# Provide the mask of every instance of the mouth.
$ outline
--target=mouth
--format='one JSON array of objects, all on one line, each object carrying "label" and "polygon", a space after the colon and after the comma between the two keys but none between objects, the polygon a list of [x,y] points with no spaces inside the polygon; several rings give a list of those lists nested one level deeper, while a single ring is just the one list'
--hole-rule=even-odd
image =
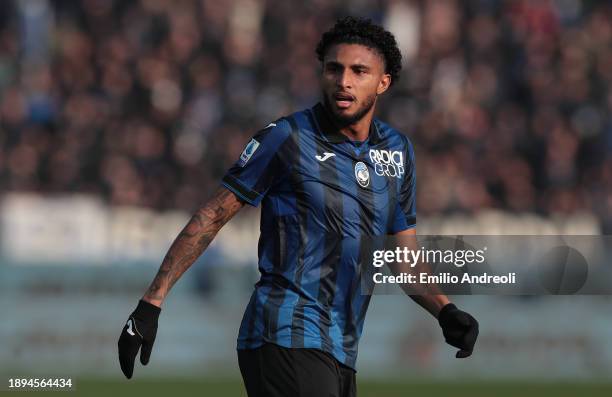
[{"label": "mouth", "polygon": [[338,92],[333,95],[333,97],[336,107],[343,109],[350,107],[355,100],[354,96],[351,95],[347,93],[342,92]]}]

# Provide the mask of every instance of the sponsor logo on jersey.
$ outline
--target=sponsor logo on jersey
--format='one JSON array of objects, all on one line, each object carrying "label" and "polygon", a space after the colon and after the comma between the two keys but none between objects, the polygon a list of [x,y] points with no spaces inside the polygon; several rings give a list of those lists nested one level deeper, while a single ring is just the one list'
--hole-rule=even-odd
[{"label": "sponsor logo on jersey", "polygon": [[253,138],[247,145],[244,150],[240,155],[239,166],[243,168],[252,156],[259,146],[259,142],[257,141]]},{"label": "sponsor logo on jersey", "polygon": [[369,172],[366,164],[362,162],[357,162],[359,163],[356,163],[354,168],[355,174],[356,179],[360,186],[365,188],[369,185],[370,179]]},{"label": "sponsor logo on jersey", "polygon": [[388,176],[397,178],[401,178],[405,172],[403,153],[402,151],[394,151],[386,150],[370,149],[369,154],[370,159],[374,167],[375,173],[380,176]]}]

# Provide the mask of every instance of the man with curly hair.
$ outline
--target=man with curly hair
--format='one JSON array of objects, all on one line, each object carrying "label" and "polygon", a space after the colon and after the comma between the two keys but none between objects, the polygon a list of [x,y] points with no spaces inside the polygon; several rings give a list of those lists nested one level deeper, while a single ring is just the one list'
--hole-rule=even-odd
[{"label": "man with curly hair", "polygon": [[[347,17],[338,21],[332,29],[324,33],[316,49],[321,64],[322,103],[272,122],[252,138],[236,163],[226,174],[216,195],[196,213],[172,245],[151,285],[128,320],[119,340],[119,356],[122,369],[128,378],[132,377],[135,357],[141,347],[141,364],[149,362],[162,303],[173,285],[210,243],[220,228],[246,204],[257,206],[262,203],[259,267],[261,275],[244,314],[238,337],[238,361],[249,397],[329,396],[344,397],[356,395],[355,370],[358,345],[370,296],[362,290],[362,274],[359,263],[363,262],[368,238],[391,235],[401,238],[411,247],[416,248],[415,163],[412,145],[406,136],[373,117],[378,97],[399,79],[401,56],[393,35],[369,20]],[[471,355],[478,331],[478,324],[472,316],[458,309],[442,294],[410,294],[412,298],[438,319],[447,342],[458,348],[457,358]]]}]

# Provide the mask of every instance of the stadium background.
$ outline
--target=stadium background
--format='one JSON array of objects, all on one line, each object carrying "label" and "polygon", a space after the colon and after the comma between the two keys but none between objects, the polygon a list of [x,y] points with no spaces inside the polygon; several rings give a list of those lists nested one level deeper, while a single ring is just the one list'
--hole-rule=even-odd
[{"label": "stadium background", "polygon": [[[78,394],[241,395],[234,348],[238,325],[255,277],[258,210],[246,209],[224,229],[208,251],[175,287],[165,305],[151,365],[136,368],[133,381],[124,381],[116,359],[116,341],[123,323],[155,272],[167,248],[189,216],[213,192],[227,167],[236,159],[253,132],[282,115],[313,104],[319,93],[314,48],[322,31],[346,14],[370,17],[395,33],[405,58],[401,79],[380,101],[379,116],[410,136],[417,157],[419,233],[482,234],[608,234],[612,233],[612,3],[605,1],[421,1],[369,0],[349,1],[214,0],[70,1],[3,1],[0,7],[0,333],[0,378],[59,375],[76,377]],[[457,297],[481,322],[482,331],[474,357],[458,362],[432,319],[405,296],[376,296],[367,320],[359,360],[360,396],[439,395],[603,395],[611,391],[612,347],[610,297]]]}]

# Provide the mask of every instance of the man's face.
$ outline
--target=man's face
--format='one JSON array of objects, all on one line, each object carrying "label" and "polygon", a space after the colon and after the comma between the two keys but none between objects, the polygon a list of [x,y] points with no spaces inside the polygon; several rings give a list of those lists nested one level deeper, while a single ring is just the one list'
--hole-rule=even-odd
[{"label": "man's face", "polygon": [[391,82],[390,75],[385,73],[385,66],[382,56],[374,49],[358,44],[338,44],[329,48],[323,60],[322,82],[323,98],[326,106],[332,113],[336,120],[342,124],[349,125],[361,119],[374,106],[377,96],[381,94],[387,89]]}]

